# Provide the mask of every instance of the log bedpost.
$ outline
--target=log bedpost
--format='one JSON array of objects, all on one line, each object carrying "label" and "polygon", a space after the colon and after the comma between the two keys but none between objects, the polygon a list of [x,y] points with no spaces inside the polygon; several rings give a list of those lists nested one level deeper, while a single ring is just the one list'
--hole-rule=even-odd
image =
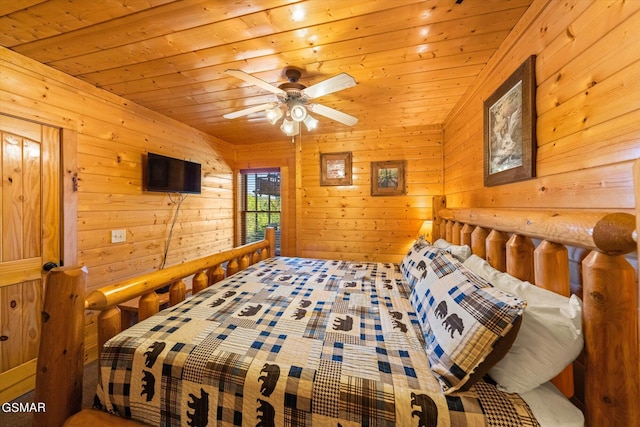
[{"label": "log bedpost", "polygon": [[477,226],[473,231],[471,235],[471,245],[472,253],[476,255],[481,258],[486,259],[486,241],[488,233],[484,228]]},{"label": "log bedpost", "polygon": [[199,292],[203,290],[209,286],[209,279],[206,273],[202,270],[194,275],[192,282],[192,296]]},{"label": "log bedpost", "polygon": [[637,292],[635,270],[623,256],[608,255],[593,250],[584,260],[582,264],[583,273],[584,319],[586,362],[586,383],[585,387],[586,425],[591,426],[640,426],[640,412],[638,404],[640,386],[637,348],[638,330],[636,301],[638,297]]},{"label": "log bedpost", "polygon": [[530,238],[516,234],[513,234],[506,243],[506,271],[511,275],[521,280],[533,283],[534,279],[534,260],[533,255],[535,247]]},{"label": "log bedpost", "polygon": [[505,246],[507,239],[505,233],[495,230],[491,230],[486,240],[486,259],[489,264],[496,269],[502,272],[506,272],[506,250]]},{"label": "log bedpost", "polygon": [[[535,266],[533,283],[543,288],[564,296],[569,297],[571,292],[568,249],[563,245],[543,240],[538,246],[534,252],[534,264]],[[552,383],[568,398],[572,397],[575,392],[573,366],[569,365],[562,372],[552,379]]]},{"label": "log bedpost", "polygon": [[466,245],[470,247],[472,246],[472,236],[471,238],[474,228],[474,227],[469,224],[465,224],[462,228],[461,233],[460,244],[462,245]]},{"label": "log bedpost", "polygon": [[267,255],[269,257],[275,257],[276,255],[276,235],[275,228],[271,227],[267,227],[265,231],[265,238],[269,243],[268,251],[269,251]]},{"label": "log bedpost", "polygon": [[[186,286],[183,280],[179,280],[171,283],[169,290],[169,296],[170,300],[169,305],[173,306],[184,300],[186,296]],[[192,292],[195,293],[193,290],[193,285],[194,281],[192,283]]]},{"label": "log bedpost", "polygon": [[46,277],[46,293],[42,315],[42,325],[41,338],[37,363],[35,402],[43,402],[46,406],[46,412],[35,411],[34,416],[34,427],[60,427],[66,419],[81,409],[82,398],[84,349],[84,296],[88,273],[86,267],[59,267],[50,271]]}]

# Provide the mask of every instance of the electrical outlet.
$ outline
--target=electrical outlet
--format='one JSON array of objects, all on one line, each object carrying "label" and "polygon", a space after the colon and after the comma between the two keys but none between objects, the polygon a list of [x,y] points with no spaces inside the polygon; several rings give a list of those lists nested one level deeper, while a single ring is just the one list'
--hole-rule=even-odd
[{"label": "electrical outlet", "polygon": [[120,230],[112,230],[111,233],[111,243],[115,243],[126,242],[126,230],[122,229]]}]

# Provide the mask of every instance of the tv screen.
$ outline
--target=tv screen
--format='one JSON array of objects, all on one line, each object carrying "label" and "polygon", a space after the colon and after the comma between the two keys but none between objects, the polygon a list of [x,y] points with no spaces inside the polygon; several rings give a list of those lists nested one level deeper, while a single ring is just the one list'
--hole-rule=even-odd
[{"label": "tv screen", "polygon": [[146,191],[159,192],[172,192],[201,194],[201,165],[197,163],[182,160],[148,152],[144,177],[144,185]]}]

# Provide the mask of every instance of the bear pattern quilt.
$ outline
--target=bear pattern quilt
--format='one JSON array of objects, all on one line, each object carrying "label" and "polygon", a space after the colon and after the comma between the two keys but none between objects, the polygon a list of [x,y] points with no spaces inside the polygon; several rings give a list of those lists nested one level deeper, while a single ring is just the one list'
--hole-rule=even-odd
[{"label": "bear pattern quilt", "polygon": [[484,426],[538,426],[525,402],[518,395],[499,392],[491,383],[479,382],[468,391],[445,396],[429,368],[422,332],[409,300],[410,291],[396,264],[355,262],[279,257],[262,261],[210,287],[189,299],[154,316],[117,335],[105,345],[100,358],[101,382],[98,387],[96,407],[152,425],[201,427],[226,426]]}]

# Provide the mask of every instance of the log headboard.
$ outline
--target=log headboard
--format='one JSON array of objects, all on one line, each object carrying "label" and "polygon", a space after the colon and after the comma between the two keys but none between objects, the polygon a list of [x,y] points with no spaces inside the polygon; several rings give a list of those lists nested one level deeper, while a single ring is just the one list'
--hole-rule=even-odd
[{"label": "log headboard", "polygon": [[584,410],[587,426],[640,425],[640,412],[636,406],[640,396],[640,385],[638,360],[640,360],[638,303],[639,287],[635,270],[624,255],[638,250],[636,217],[629,213],[612,213],[589,211],[468,208],[447,208],[445,197],[436,197],[433,202],[434,210],[433,239],[443,238],[451,243],[470,245],[473,253],[487,260],[494,268],[558,293],[568,296],[571,291],[569,247],[583,248],[586,255],[581,262],[581,297],[583,301],[583,325],[585,346],[583,354],[576,363],[576,373],[571,367],[554,379],[554,384]]}]

